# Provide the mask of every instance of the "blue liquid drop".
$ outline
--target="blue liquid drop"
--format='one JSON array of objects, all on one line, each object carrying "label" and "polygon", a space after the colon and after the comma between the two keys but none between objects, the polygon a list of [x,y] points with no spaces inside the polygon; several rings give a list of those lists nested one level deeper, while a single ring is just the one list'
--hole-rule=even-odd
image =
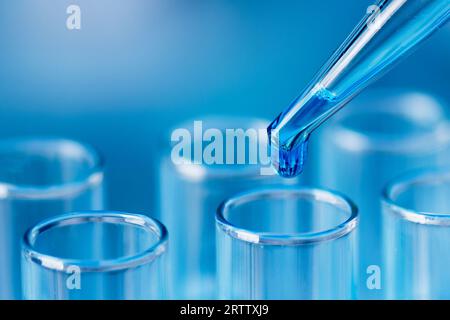
[{"label": "blue liquid drop", "polygon": [[297,142],[291,149],[279,148],[274,147],[272,151],[274,152],[278,152],[278,162],[274,162],[273,164],[280,176],[288,178],[292,178],[302,173],[307,156],[308,144],[308,139],[301,142]]},{"label": "blue liquid drop", "polygon": [[270,124],[267,130],[269,138],[272,164],[279,174],[284,177],[294,177],[300,174],[303,170],[307,155],[309,133],[326,118],[327,111],[331,109],[336,102],[332,93],[322,89],[298,98],[282,113]]}]

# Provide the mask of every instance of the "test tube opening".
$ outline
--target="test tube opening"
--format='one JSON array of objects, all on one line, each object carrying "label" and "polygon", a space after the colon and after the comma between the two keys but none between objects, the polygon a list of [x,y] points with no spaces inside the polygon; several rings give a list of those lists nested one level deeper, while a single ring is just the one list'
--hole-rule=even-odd
[{"label": "test tube opening", "polygon": [[435,151],[436,147],[445,146],[450,137],[449,127],[440,101],[424,93],[404,90],[377,89],[364,93],[351,105],[341,113],[337,115],[336,119],[326,131],[332,131],[331,137],[337,144],[346,149],[357,150],[373,150],[391,152],[410,152],[418,153]]},{"label": "test tube opening", "polygon": [[383,191],[382,196],[383,205],[387,207],[390,213],[394,213],[404,219],[415,223],[442,226],[450,226],[450,200],[448,196],[450,193],[450,168],[436,168],[434,169],[426,169],[413,171],[396,178],[386,185]]},{"label": "test tube opening", "polygon": [[101,183],[103,179],[103,160],[99,153],[91,146],[70,140],[55,138],[13,138],[0,141],[0,193],[0,197],[11,197],[37,199],[44,199],[76,194],[91,186]]},{"label": "test tube opening", "polygon": [[412,171],[396,178],[389,183],[385,188],[382,195],[384,231],[383,238],[386,266],[386,281],[387,297],[391,299],[449,299],[448,289],[450,282],[448,272],[450,264],[450,256],[448,252],[448,241],[450,234],[450,200],[448,196],[450,191],[450,169],[446,167],[429,167],[431,168]]},{"label": "test tube opening", "polygon": [[217,231],[217,261],[220,294],[222,298],[233,299],[347,299],[353,297],[355,290],[355,268],[356,228],[358,220],[358,212],[354,204],[344,196],[328,190],[308,188],[272,187],[242,193],[226,201],[219,207],[216,215]]},{"label": "test tube opening", "polygon": [[269,245],[297,245],[320,242],[339,238],[349,233],[356,227],[358,219],[358,210],[351,200],[342,195],[327,190],[308,188],[283,188],[269,188],[240,194],[222,203],[218,209],[216,216],[217,224],[224,232],[237,239],[248,242]]},{"label": "test tube opening", "polygon": [[151,262],[166,251],[168,234],[166,228],[158,221],[142,215],[105,211],[89,211],[63,215],[45,220],[27,231],[23,240],[23,253],[26,260],[48,269],[59,271],[66,271],[67,267],[75,265],[82,271],[91,272],[106,272],[134,268]]},{"label": "test tube opening", "polygon": [[[271,170],[266,129],[269,122],[263,119],[249,117],[227,116],[218,116],[206,115],[181,123],[177,128],[172,128],[172,152],[169,159],[165,158],[163,162],[173,162],[175,170],[185,179],[195,181],[222,179],[229,180],[236,177],[265,178],[259,174],[262,166],[266,166]],[[189,134],[190,141],[187,153],[175,152],[174,145],[181,143],[176,133],[180,129]],[[207,154],[214,143],[214,150],[212,159],[207,159]]]}]

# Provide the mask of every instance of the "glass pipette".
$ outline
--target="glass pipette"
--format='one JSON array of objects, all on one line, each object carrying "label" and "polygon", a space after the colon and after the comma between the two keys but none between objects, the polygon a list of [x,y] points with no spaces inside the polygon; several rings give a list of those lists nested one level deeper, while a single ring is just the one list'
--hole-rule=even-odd
[{"label": "glass pipette", "polygon": [[294,177],[302,172],[307,153],[307,146],[310,133],[345,105],[348,101],[369,84],[379,75],[408,52],[415,47],[448,21],[450,9],[450,0],[380,0],[377,4],[369,6],[367,13],[354,30],[325,65],[314,80],[298,98],[272,122],[268,128],[272,163],[281,176]]}]

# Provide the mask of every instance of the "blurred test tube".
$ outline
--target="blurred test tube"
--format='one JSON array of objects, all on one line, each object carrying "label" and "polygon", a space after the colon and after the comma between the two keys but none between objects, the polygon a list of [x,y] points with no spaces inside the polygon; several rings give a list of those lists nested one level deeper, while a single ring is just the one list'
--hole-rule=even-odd
[{"label": "blurred test tube", "polygon": [[22,237],[27,229],[45,218],[75,210],[103,209],[103,163],[97,152],[89,146],[70,140],[46,138],[16,138],[0,141],[0,292],[0,299],[21,299],[20,245]]},{"label": "blurred test tube", "polygon": [[450,299],[450,253],[449,249],[450,237],[450,171],[447,166],[445,169],[427,169],[410,172],[394,179],[386,188],[383,193],[384,233],[384,242],[386,258],[386,268],[387,280],[386,285],[387,299]]},{"label": "blurred test tube", "polygon": [[[215,210],[224,199],[237,192],[256,187],[275,183],[294,184],[297,180],[284,180],[276,175],[270,164],[267,147],[267,130],[268,121],[253,118],[201,116],[198,121],[189,121],[177,127],[171,135],[176,142],[171,151],[161,160],[160,183],[161,188],[160,203],[161,220],[167,227],[170,233],[171,241],[169,253],[169,267],[170,271],[169,282],[171,297],[177,299],[213,299],[217,297],[215,247]],[[180,152],[180,145],[185,142],[184,152]]]},{"label": "blurred test tube", "polygon": [[319,136],[320,140],[319,150],[314,150],[319,163],[318,181],[320,185],[341,191],[353,199],[358,206],[360,213],[360,243],[359,288],[358,299],[378,299],[384,297],[386,284],[382,254],[382,218],[379,198],[383,187],[387,181],[405,170],[442,164],[449,160],[449,129],[444,107],[440,101],[428,95],[414,91],[392,90],[379,90],[366,91],[341,112],[332,123],[326,125]]}]

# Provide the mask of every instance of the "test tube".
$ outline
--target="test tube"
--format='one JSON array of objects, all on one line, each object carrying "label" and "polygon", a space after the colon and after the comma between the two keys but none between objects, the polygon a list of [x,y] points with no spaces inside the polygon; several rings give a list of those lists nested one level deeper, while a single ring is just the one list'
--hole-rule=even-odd
[{"label": "test tube", "polygon": [[91,147],[74,141],[54,138],[13,138],[0,141],[0,299],[22,299],[20,265],[21,239],[28,228],[45,218],[74,210],[103,209],[103,163],[97,152]]},{"label": "test tube", "polygon": [[355,230],[358,218],[357,208],[350,200],[343,196],[331,191],[301,187],[293,188],[270,187],[242,193],[227,200],[219,208],[216,215],[217,231],[217,258],[220,298],[231,299],[354,299],[356,274],[355,263],[356,245]]},{"label": "test tube", "polygon": [[386,282],[382,251],[382,217],[379,196],[387,181],[408,169],[444,164],[449,158],[449,131],[445,107],[440,101],[426,94],[414,91],[378,89],[365,92],[340,113],[332,123],[326,125],[323,131],[319,134],[320,142],[318,150],[312,151],[318,153],[319,164],[318,184],[330,188],[338,190],[346,194],[357,203],[360,211],[360,244],[359,248],[360,272],[358,299],[383,299],[385,294]]},{"label": "test tube", "polygon": [[450,244],[450,168],[442,168],[417,170],[398,177],[388,184],[383,193],[384,233],[387,275],[387,298],[392,299],[450,299]]},{"label": "test tube", "polygon": [[[296,180],[280,181],[285,180],[277,176],[271,167],[267,147],[267,137],[266,128],[269,121],[251,118],[234,117],[204,116],[177,126],[172,133],[172,138],[184,137],[191,148],[191,153],[187,152],[179,159],[174,159],[173,151],[177,150],[178,140],[171,152],[162,159],[160,180],[161,188],[161,220],[171,232],[171,249],[169,253],[169,284],[171,297],[175,299],[213,299],[217,298],[215,249],[215,210],[224,199],[238,192],[259,186],[276,183],[296,183]],[[217,143],[216,154],[219,159],[213,163],[204,156],[203,152],[211,151],[211,143]]]},{"label": "test tube", "polygon": [[40,300],[92,300],[103,299],[107,300],[124,299],[164,299],[166,290],[166,268],[165,253],[167,249],[168,234],[164,226],[156,220],[143,215],[108,211],[89,211],[62,215],[43,221],[27,231],[23,241],[22,258],[23,288],[25,299]]}]

